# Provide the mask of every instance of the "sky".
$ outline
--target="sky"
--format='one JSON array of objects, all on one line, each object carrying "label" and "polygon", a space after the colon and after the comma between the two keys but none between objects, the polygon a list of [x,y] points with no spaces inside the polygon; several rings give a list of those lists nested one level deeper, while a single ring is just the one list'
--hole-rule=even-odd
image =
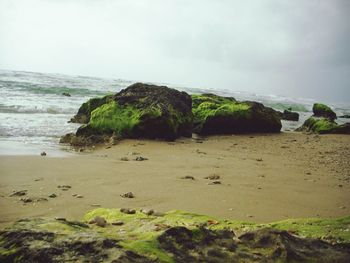
[{"label": "sky", "polygon": [[350,0],[222,0],[218,1],[212,0],[0,0],[0,68],[5,69],[117,78],[140,81],[169,83],[181,86],[251,92],[266,95],[273,94],[298,98],[311,98],[329,101],[350,102]]}]

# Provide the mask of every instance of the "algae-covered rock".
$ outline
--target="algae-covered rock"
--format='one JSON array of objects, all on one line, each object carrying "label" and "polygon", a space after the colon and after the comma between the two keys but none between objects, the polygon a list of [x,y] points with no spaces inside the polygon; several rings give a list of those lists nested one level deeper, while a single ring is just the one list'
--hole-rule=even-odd
[{"label": "algae-covered rock", "polygon": [[[126,214],[117,209],[108,209],[100,208],[91,211],[84,216],[84,222],[48,219],[25,219],[17,222],[5,229],[0,231],[0,262],[346,262],[350,256],[350,234],[348,230],[350,222],[350,217],[335,219],[307,219],[289,220],[268,224],[257,224],[246,222],[223,220],[217,218],[180,211],[171,211],[161,216],[152,214],[148,215],[140,211],[130,214]],[[103,218],[103,228],[96,223],[96,218]],[[86,225],[94,220],[95,224]]]},{"label": "algae-covered rock", "polygon": [[[192,99],[187,93],[178,91],[164,86],[159,86],[140,83],[136,83],[121,91],[112,97],[107,97],[106,102],[91,111],[91,115],[87,124],[80,127],[76,134],[77,136],[88,137],[94,135],[110,135],[114,134],[122,138],[143,138],[173,140],[181,136],[185,136],[190,137],[192,133],[192,127],[193,117],[191,109]],[[91,105],[91,101],[87,103]]]},{"label": "algae-covered rock", "polygon": [[332,120],[336,119],[337,117],[334,111],[328,106],[324,104],[319,103],[315,103],[313,106],[313,112],[315,117],[323,117],[328,118]]},{"label": "algae-covered rock", "polygon": [[265,132],[280,132],[281,126],[280,117],[276,111],[267,107],[260,103],[247,101],[241,102],[236,101],[234,98],[222,97],[211,94],[205,94],[201,95],[192,95],[192,109],[194,116],[194,132],[201,134],[221,134]]},{"label": "algae-covered rock", "polygon": [[106,96],[99,98],[92,98],[90,99],[86,102],[82,104],[78,111],[78,112],[70,121],[74,123],[87,123],[89,122],[92,111],[104,104],[105,104],[112,100],[113,96],[114,95],[106,95]]},{"label": "algae-covered rock", "polygon": [[304,131],[316,133],[321,134],[350,134],[350,123],[342,124],[344,125],[339,125],[334,121],[330,119],[326,118],[319,118],[311,117],[305,121],[303,125],[296,130],[297,131]]}]

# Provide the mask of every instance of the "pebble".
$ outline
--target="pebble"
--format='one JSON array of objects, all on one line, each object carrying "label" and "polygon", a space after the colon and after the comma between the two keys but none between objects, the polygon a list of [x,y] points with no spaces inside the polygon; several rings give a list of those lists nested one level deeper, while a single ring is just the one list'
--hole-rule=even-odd
[{"label": "pebble", "polygon": [[63,191],[68,191],[71,187],[72,186],[66,185],[58,185],[58,189],[59,188]]},{"label": "pebble", "polygon": [[62,217],[55,217],[54,219],[58,221],[67,221],[66,218]]},{"label": "pebble", "polygon": [[46,156],[47,155],[45,151],[43,151],[43,153],[42,151],[40,155],[42,156]]},{"label": "pebble", "polygon": [[216,180],[220,179],[220,176],[218,175],[213,174],[213,175],[208,176],[203,179]]},{"label": "pebble", "polygon": [[23,196],[27,194],[27,190],[22,190],[18,191],[14,191],[10,196],[10,197],[17,196]]},{"label": "pebble", "polygon": [[50,193],[49,198],[56,198],[58,196],[54,193],[52,194],[51,195]]},{"label": "pebble", "polygon": [[209,183],[207,184],[209,185],[214,185],[221,184],[221,181],[213,181]]},{"label": "pebble", "polygon": [[187,179],[194,180],[196,179],[192,176],[183,176],[185,177],[181,177],[181,179]]},{"label": "pebble", "polygon": [[139,157],[136,157],[135,161],[144,161],[149,159],[141,156],[137,156]]},{"label": "pebble", "polygon": [[135,214],[136,212],[136,210],[134,209],[122,208],[121,207],[120,212],[127,214]]},{"label": "pebble", "polygon": [[83,198],[83,196],[81,195],[76,195],[76,198]]},{"label": "pebble", "polygon": [[263,161],[263,159],[262,158],[258,158],[258,159],[255,160],[259,162]]},{"label": "pebble", "polygon": [[24,203],[29,203],[34,201],[30,198],[21,198],[20,201],[22,201]]},{"label": "pebble", "polygon": [[117,226],[125,225],[124,224],[124,222],[120,221],[115,221],[117,222],[113,222],[110,224]]},{"label": "pebble", "polygon": [[147,215],[153,215],[155,211],[152,209],[142,209],[139,211]]},{"label": "pebble", "polygon": [[120,195],[121,197],[126,198],[134,198],[135,197],[133,193],[131,192],[127,192],[127,193]]}]

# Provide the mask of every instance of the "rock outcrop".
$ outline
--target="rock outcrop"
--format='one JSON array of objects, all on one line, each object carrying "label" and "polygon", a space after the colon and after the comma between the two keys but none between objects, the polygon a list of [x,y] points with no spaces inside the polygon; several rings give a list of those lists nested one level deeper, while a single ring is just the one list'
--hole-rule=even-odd
[{"label": "rock outcrop", "polygon": [[280,118],[277,112],[271,108],[266,107],[260,103],[248,101],[238,102],[234,98],[222,97],[211,94],[204,94],[200,95],[192,95],[192,109],[194,116],[194,133],[209,135],[212,134],[226,134],[249,133],[273,133],[280,132],[281,126]]},{"label": "rock outcrop", "polygon": [[337,119],[336,113],[329,107],[327,105],[319,103],[315,103],[313,106],[313,112],[315,117],[319,117],[330,118],[328,119],[333,120]]},{"label": "rock outcrop", "polygon": [[320,118],[310,117],[305,121],[303,125],[296,130],[297,131],[303,131],[316,133],[321,134],[350,134],[350,123],[347,123],[342,125],[338,125],[335,121],[328,118]]},{"label": "rock outcrop", "polygon": [[299,114],[297,112],[293,112],[288,110],[284,110],[283,112],[279,112],[280,117],[282,120],[295,121],[299,121]]},{"label": "rock outcrop", "polygon": [[108,209],[98,208],[85,215],[84,222],[74,221],[69,221],[64,218],[50,219],[23,219],[0,231],[0,262],[123,262],[254,262],[347,262],[350,257],[350,236],[346,230],[350,222],[350,217],[335,219],[310,219],[288,220],[275,223],[262,225],[217,219],[207,216],[178,211],[174,211],[163,214],[141,212],[127,213],[121,211],[124,209]]}]

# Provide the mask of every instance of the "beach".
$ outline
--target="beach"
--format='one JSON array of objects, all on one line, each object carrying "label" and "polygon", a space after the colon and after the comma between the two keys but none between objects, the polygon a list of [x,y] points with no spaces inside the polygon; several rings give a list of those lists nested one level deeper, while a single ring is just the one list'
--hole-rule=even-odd
[{"label": "beach", "polygon": [[[0,172],[1,176],[0,191],[0,227],[2,228],[21,218],[48,217],[62,217],[71,220],[80,220],[85,213],[98,207],[111,208],[151,208],[157,211],[183,210],[201,214],[206,214],[225,219],[257,222],[261,223],[293,218],[319,217],[324,218],[334,218],[350,214],[350,162],[348,157],[350,153],[350,137],[346,135],[320,135],[292,132],[284,132],[277,134],[230,135],[189,138],[180,138],[173,142],[125,139],[114,145],[104,145],[92,150],[60,157],[51,157],[49,152],[44,156],[40,156],[40,152],[35,156],[0,156]],[[10,196],[14,191],[27,190],[26,196]],[[135,198],[124,198],[120,196],[131,191]],[[32,202],[25,203],[23,198],[29,198]],[[213,176],[213,180],[205,179],[209,176]],[[52,193],[57,197],[51,198]]]}]

